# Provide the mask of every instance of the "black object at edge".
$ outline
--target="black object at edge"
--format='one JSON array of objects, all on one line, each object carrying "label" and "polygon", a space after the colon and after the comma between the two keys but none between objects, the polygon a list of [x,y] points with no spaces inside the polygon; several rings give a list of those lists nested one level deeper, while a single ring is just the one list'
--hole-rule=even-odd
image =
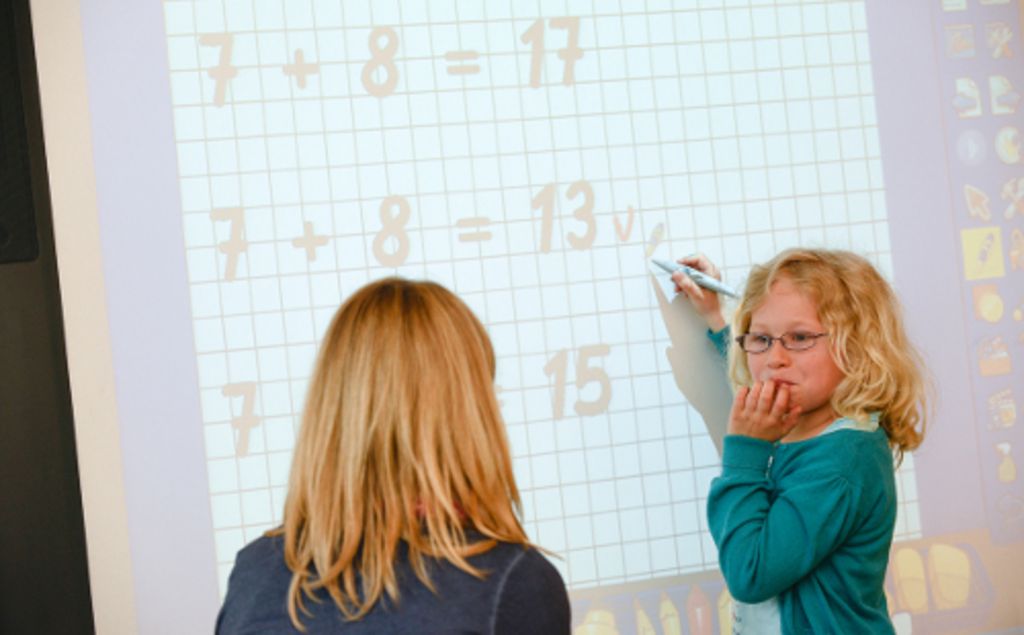
[{"label": "black object at edge", "polygon": [[29,6],[29,0],[0,1],[0,97],[3,101],[3,137],[0,141],[0,170],[4,190],[11,186],[16,192],[0,196],[0,217],[7,243],[0,250],[0,314],[0,634],[13,635],[32,633],[90,634],[95,632],[91,598],[73,418],[66,357],[61,301],[56,263]]}]

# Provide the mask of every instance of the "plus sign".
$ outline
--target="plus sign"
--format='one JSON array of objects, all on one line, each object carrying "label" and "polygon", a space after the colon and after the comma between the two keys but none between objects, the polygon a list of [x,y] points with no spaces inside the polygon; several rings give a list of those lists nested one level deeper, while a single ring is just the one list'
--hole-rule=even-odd
[{"label": "plus sign", "polygon": [[293,239],[292,243],[294,247],[306,250],[308,261],[315,261],[317,256],[316,252],[316,248],[327,244],[328,240],[327,236],[314,234],[312,221],[305,221],[303,236]]},{"label": "plus sign", "polygon": [[302,49],[296,49],[294,56],[295,60],[294,64],[287,64],[283,66],[283,71],[285,75],[291,75],[296,77],[298,87],[303,90],[306,86],[306,77],[310,74],[315,74],[319,72],[319,64],[305,63],[304,54]]}]

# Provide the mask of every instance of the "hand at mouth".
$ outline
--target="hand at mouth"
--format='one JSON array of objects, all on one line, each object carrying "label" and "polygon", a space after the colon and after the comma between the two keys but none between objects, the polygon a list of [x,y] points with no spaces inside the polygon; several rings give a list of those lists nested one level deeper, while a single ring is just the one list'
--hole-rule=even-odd
[{"label": "hand at mouth", "polygon": [[757,382],[752,386],[741,387],[736,393],[727,428],[728,433],[752,437],[774,442],[786,436],[799,421],[801,406],[790,403],[790,385],[776,380],[769,380],[764,382]]}]

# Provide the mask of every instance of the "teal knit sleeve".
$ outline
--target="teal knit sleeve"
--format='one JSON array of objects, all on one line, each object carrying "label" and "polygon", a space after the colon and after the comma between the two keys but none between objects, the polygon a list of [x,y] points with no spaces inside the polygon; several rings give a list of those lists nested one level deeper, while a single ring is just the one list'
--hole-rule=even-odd
[{"label": "teal knit sleeve", "polygon": [[716,349],[723,359],[727,358],[731,332],[729,325],[718,331],[714,331],[709,328],[706,333],[708,338],[714,345]]},{"label": "teal knit sleeve", "polygon": [[774,451],[773,443],[748,437],[732,435],[725,438],[722,475],[712,481],[707,506],[710,531],[718,549],[720,567],[731,594],[740,602],[755,603],[777,596],[801,580],[850,535],[856,523],[857,492],[839,472],[825,471],[819,475],[809,474],[797,484],[782,491],[772,502],[768,472]]}]

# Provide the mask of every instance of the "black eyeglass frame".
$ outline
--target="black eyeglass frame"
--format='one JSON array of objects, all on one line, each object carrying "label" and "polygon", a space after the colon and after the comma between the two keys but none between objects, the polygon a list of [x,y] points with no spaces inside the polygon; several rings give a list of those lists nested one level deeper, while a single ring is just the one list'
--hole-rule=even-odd
[{"label": "black eyeglass frame", "polygon": [[[830,335],[826,332],[818,333],[811,333],[799,331],[788,332],[776,337],[761,333],[748,333],[735,337],[734,340],[743,351],[749,354],[761,354],[769,351],[772,347],[775,341],[778,341],[783,348],[789,351],[798,352],[809,350],[814,347],[818,339]],[[748,335],[757,335],[758,337],[767,339],[767,344],[763,350],[750,350],[745,347],[743,342]],[[794,347],[786,344],[786,337],[794,335],[801,335],[807,337],[809,344],[803,347]]]}]

